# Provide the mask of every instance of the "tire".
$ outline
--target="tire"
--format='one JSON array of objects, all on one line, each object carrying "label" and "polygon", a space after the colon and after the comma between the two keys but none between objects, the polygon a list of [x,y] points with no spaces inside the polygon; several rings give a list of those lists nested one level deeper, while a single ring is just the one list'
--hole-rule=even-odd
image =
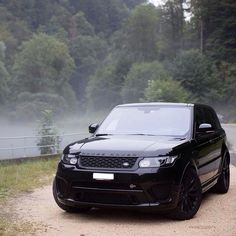
[{"label": "tire", "polygon": [[91,208],[92,207],[76,207],[65,205],[58,201],[56,183],[56,181],[54,177],[53,186],[53,196],[55,201],[60,208],[65,211],[69,213],[84,213],[88,212]]},{"label": "tire", "polygon": [[216,184],[213,188],[213,190],[214,192],[223,194],[228,192],[230,183],[230,171],[228,155],[226,152],[224,155],[224,159],[222,168],[221,173]]},{"label": "tire", "polygon": [[172,219],[179,220],[188,220],[192,218],[197,212],[201,204],[202,198],[202,193],[201,184],[198,176],[195,170],[191,168],[187,169],[184,175],[182,180],[181,187],[179,195],[179,200],[176,208],[171,212],[170,216]]}]

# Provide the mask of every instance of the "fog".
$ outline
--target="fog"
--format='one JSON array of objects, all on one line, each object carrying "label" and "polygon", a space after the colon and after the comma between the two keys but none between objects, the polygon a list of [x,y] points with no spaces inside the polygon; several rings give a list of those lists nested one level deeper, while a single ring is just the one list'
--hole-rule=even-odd
[{"label": "fog", "polygon": [[[39,124],[39,119],[23,120],[10,120],[9,118],[1,116],[0,121],[0,159],[11,159],[36,156],[41,155],[38,146],[37,148]],[[61,136],[60,149],[60,153],[64,148],[65,146],[72,142],[76,141],[85,137],[89,136],[88,129],[89,124],[94,123],[100,123],[106,116],[110,110],[107,110],[103,112],[99,111],[79,113],[72,115],[68,113],[67,115],[54,117],[54,125],[57,131],[57,134]],[[230,112],[222,107],[217,107],[216,110],[221,119],[221,123],[227,123]],[[230,133],[230,128],[226,126],[227,133]]]},{"label": "fog", "polygon": [[[29,121],[23,120],[13,121],[3,117],[1,117],[0,122],[0,159],[10,159],[26,157],[30,157],[40,155],[39,149],[37,146],[38,139],[39,121],[37,119]],[[107,112],[99,113],[87,113],[83,115],[71,115],[60,117],[56,117],[54,120],[54,125],[58,135],[61,136],[60,151],[62,151],[66,145],[72,142],[76,141],[85,137],[89,136],[88,129],[89,124],[94,123],[100,123],[105,117]]]}]

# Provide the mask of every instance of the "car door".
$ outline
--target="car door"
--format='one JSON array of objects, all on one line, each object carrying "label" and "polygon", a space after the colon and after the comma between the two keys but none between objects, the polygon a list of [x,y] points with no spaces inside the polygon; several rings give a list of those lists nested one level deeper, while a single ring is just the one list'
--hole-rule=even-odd
[{"label": "car door", "polygon": [[[197,143],[195,153],[196,151],[196,162],[199,172],[199,176],[201,183],[204,183],[213,178],[217,173],[217,165],[220,154],[219,146],[219,142],[217,141],[218,133],[217,129],[214,123],[213,124],[212,116],[208,108],[208,107],[201,106],[197,106],[195,109],[195,139]],[[203,123],[211,124],[212,125],[212,129],[207,131],[208,132],[200,132],[199,128],[200,124],[204,124]]]},{"label": "car door", "polygon": [[217,116],[215,112],[212,108],[208,108],[208,114],[209,112],[208,118],[209,116],[209,123],[210,121],[214,129],[213,138],[213,140],[211,141],[214,147],[214,162],[215,166],[214,173],[215,175],[219,172],[220,166],[222,159],[222,148],[225,134],[221,126]]}]

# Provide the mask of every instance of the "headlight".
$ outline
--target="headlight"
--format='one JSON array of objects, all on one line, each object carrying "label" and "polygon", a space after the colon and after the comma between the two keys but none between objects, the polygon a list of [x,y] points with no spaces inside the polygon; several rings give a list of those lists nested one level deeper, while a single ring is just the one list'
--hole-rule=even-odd
[{"label": "headlight", "polygon": [[165,156],[161,157],[151,157],[142,159],[139,163],[139,167],[144,168],[158,167],[170,164],[172,164],[178,156]]},{"label": "headlight", "polygon": [[69,154],[63,154],[62,157],[62,161],[67,164],[75,165],[76,164],[78,160],[75,155]]}]

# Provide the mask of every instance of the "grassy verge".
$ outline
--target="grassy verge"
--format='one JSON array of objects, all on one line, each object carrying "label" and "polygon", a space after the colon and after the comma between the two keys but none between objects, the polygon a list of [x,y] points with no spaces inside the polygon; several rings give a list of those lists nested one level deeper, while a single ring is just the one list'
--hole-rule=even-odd
[{"label": "grassy verge", "polygon": [[36,158],[29,160],[4,161],[0,161],[0,235],[17,235],[26,233],[31,235],[33,232],[32,224],[29,222],[20,222],[15,220],[14,212],[10,209],[11,207],[9,203],[18,194],[32,191],[34,188],[42,186],[50,182],[52,178],[55,173],[59,157],[57,156],[49,156],[51,157]]}]

